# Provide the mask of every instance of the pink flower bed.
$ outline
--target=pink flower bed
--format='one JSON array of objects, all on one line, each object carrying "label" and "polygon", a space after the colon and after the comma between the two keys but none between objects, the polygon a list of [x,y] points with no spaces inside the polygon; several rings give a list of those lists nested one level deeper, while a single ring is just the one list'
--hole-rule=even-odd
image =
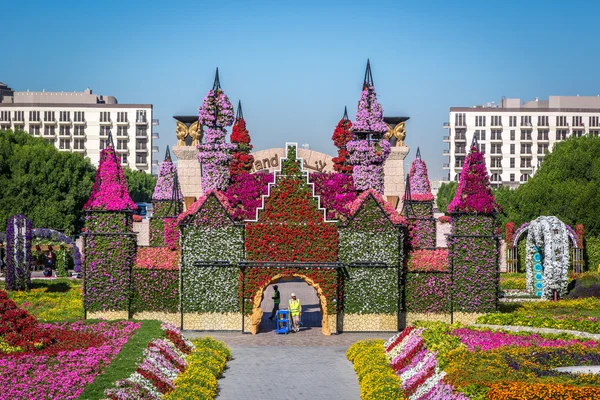
[{"label": "pink flower bed", "polygon": [[141,247],[137,250],[135,262],[135,268],[152,269],[158,269],[175,270],[179,269],[179,261],[180,255],[179,251],[174,251],[167,247]]},{"label": "pink flower bed", "polygon": [[510,346],[529,347],[533,346],[546,347],[565,347],[577,344],[583,345],[584,347],[591,348],[599,347],[600,343],[591,340],[587,341],[582,341],[573,339],[569,340],[557,339],[546,339],[536,334],[532,334],[525,336],[514,335],[509,333],[494,331],[484,331],[472,330],[465,328],[453,330],[452,335],[460,338],[462,343],[465,344],[470,351],[479,350],[492,350],[501,347]]},{"label": "pink flower bed", "polygon": [[448,253],[447,249],[437,249],[435,250],[415,250],[410,253],[408,263],[408,271],[448,271]]},{"label": "pink flower bed", "polygon": [[[133,333],[139,328],[141,324],[127,321],[101,322],[91,325],[78,322],[66,326],[60,324],[60,328],[103,336],[106,340],[103,344],[97,347],[80,348],[68,351],[62,351],[55,355],[37,355],[33,352],[21,354],[8,355],[0,358],[0,400],[31,399],[76,399],[84,389],[112,360]],[[53,325],[47,325],[42,328],[48,328]]]}]

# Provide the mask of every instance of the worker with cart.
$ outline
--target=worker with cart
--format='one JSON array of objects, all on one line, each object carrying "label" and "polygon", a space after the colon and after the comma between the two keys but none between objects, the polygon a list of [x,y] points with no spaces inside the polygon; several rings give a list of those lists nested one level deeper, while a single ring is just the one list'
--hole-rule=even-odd
[{"label": "worker with cart", "polygon": [[300,331],[299,330],[302,312],[301,311],[301,305],[300,300],[296,297],[295,293],[291,293],[291,298],[289,301],[289,311],[291,316],[292,322],[292,329],[296,332]]}]

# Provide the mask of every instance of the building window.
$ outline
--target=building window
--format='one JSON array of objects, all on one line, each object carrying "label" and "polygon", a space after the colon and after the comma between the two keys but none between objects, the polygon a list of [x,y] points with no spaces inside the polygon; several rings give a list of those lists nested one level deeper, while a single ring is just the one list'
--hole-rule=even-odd
[{"label": "building window", "polygon": [[127,150],[127,140],[117,140],[117,150]]},{"label": "building window", "polygon": [[44,121],[47,122],[54,122],[55,120],[55,112],[53,111],[45,111],[44,114]]},{"label": "building window", "polygon": [[491,154],[501,154],[501,149],[502,145],[500,144],[491,144]]},{"label": "building window", "polygon": [[127,113],[128,112],[118,112],[117,115],[117,122],[120,123],[128,122]]},{"label": "building window", "polygon": [[491,166],[494,168],[501,168],[502,166],[502,158],[497,157],[493,157],[491,160]]},{"label": "building window", "polygon": [[70,126],[66,126],[62,125],[59,127],[59,131],[60,135],[66,136],[70,136],[71,132],[70,131]]},{"label": "building window", "polygon": [[83,150],[84,148],[84,139],[74,139],[74,149]]},{"label": "building window", "polygon": [[544,154],[548,152],[549,145],[547,144],[538,144],[538,149],[537,154]]},{"label": "building window", "polygon": [[600,136],[600,130],[590,130],[589,134],[592,136]]},{"label": "building window", "polygon": [[14,120],[17,121],[24,121],[24,111],[15,111],[14,114]]},{"label": "building window", "polygon": [[460,175],[462,174],[458,173],[457,173],[454,178],[454,179],[457,183],[460,179]]},{"label": "building window", "polygon": [[510,133],[510,140],[513,141],[515,140],[516,132],[515,130],[511,130]]},{"label": "building window", "polygon": [[567,117],[565,116],[557,116],[556,119],[556,125],[559,126],[568,126],[567,121]]},{"label": "building window", "polygon": [[515,180],[515,174],[513,173],[514,174],[510,174],[510,182],[514,182]]},{"label": "building window", "polygon": [[491,116],[491,126],[502,126],[502,117],[500,116]]},{"label": "building window", "polygon": [[515,168],[515,158],[510,158],[510,168]]},{"label": "building window", "polygon": [[475,125],[481,127],[485,127],[486,125],[486,117],[484,116],[476,116],[476,121]]},{"label": "building window", "polygon": [[145,123],[147,122],[146,115],[146,110],[137,110],[136,113],[136,122]]},{"label": "building window", "polygon": [[85,122],[85,115],[83,111],[77,111],[75,112],[74,113],[74,121],[77,122]]},{"label": "building window", "polygon": [[521,130],[521,137],[520,135],[521,140],[527,140],[531,141],[532,139],[532,131],[530,130]]},{"label": "building window", "polygon": [[466,154],[466,145],[461,143],[462,144],[458,144],[454,145],[456,146],[455,153],[460,154]]},{"label": "building window", "polygon": [[10,111],[1,111],[0,114],[0,121],[5,122],[10,122]]},{"label": "building window", "polygon": [[583,133],[583,131],[581,130],[577,130],[579,131],[574,131],[572,136],[577,137],[582,137]]},{"label": "building window", "polygon": [[527,174],[522,174],[520,178],[520,182],[527,182],[529,177],[529,175]]},{"label": "building window", "polygon": [[136,127],[136,136],[141,137],[147,137],[147,130],[148,128],[144,126],[140,126]]},{"label": "building window", "polygon": [[465,158],[463,157],[456,157],[455,160],[455,167],[459,168],[463,167]]},{"label": "building window", "polygon": [[118,126],[117,129],[117,136],[125,136],[125,138],[128,134],[128,130],[127,126]]},{"label": "building window", "polygon": [[106,126],[101,126],[100,129],[100,136],[108,136],[108,135],[110,131],[110,127]]},{"label": "building window", "polygon": [[589,126],[592,127],[599,127],[600,125],[600,118],[597,116],[590,116],[589,119]]},{"label": "building window", "polygon": [[466,140],[466,133],[464,129],[458,130],[459,129],[455,130],[455,140]]},{"label": "building window", "polygon": [[121,154],[120,153],[121,163],[122,164],[126,164],[128,163],[127,154],[125,153]]},{"label": "building window", "polygon": [[531,149],[532,145],[530,144],[521,144],[521,150],[520,154],[531,154]]},{"label": "building window", "polygon": [[51,125],[45,125],[44,128],[44,136],[54,136],[55,134],[55,126]]},{"label": "building window", "polygon": [[61,111],[59,115],[61,123],[62,122],[69,122],[70,120],[70,112],[66,111]]},{"label": "building window", "polygon": [[548,141],[549,139],[549,131],[547,130],[538,130],[537,140],[543,140]]},{"label": "building window", "polygon": [[484,143],[480,145],[481,149],[481,153],[485,154],[486,152],[486,144]]},{"label": "building window", "polygon": [[40,126],[38,125],[30,125],[29,128],[29,132],[31,135],[38,136],[40,135]]},{"label": "building window", "polygon": [[70,139],[60,139],[59,142],[59,149],[64,150],[69,150],[70,148]]},{"label": "building window", "polygon": [[147,140],[141,139],[137,139],[136,142],[136,150],[147,150]]},{"label": "building window", "polygon": [[517,117],[515,116],[510,116],[509,119],[509,126],[512,127],[516,127],[517,125]]},{"label": "building window", "polygon": [[531,168],[531,158],[521,158],[520,163],[520,167],[523,168]]},{"label": "building window", "polygon": [[496,183],[501,182],[501,178],[499,174],[495,173],[493,174],[492,174],[491,178],[491,182],[495,182]]},{"label": "building window", "polygon": [[110,116],[110,112],[101,112],[100,115],[100,122],[109,122],[111,121]]},{"label": "building window", "polygon": [[510,147],[510,154],[515,154],[515,144],[511,144]]},{"label": "building window", "polygon": [[531,126],[531,116],[521,116],[521,126]]},{"label": "building window", "polygon": [[38,111],[30,111],[29,114],[29,121],[40,122],[40,112]]},{"label": "building window", "polygon": [[101,150],[105,149],[108,145],[108,140],[106,139],[100,139],[100,150]]},{"label": "building window", "polygon": [[455,114],[455,126],[466,126],[466,114],[464,113],[459,113]]},{"label": "building window", "polygon": [[548,116],[538,116],[538,126],[547,126],[549,125],[548,120],[549,119]]},{"label": "building window", "polygon": [[572,122],[573,126],[583,126],[582,116],[573,116],[572,118]]},{"label": "building window", "polygon": [[147,164],[147,158],[146,154],[138,154],[140,153],[136,154],[136,164]]},{"label": "building window", "polygon": [[556,131],[556,140],[566,140],[568,132],[569,131],[565,129],[561,129]]},{"label": "building window", "polygon": [[544,157],[538,157],[538,161],[537,164],[539,168],[541,164],[544,160]]},{"label": "building window", "polygon": [[5,131],[10,129],[10,124],[0,124],[0,131]]},{"label": "building window", "polygon": [[74,128],[74,136],[83,136],[85,135],[84,126],[78,125],[77,124]]},{"label": "building window", "polygon": [[486,131],[484,130],[476,130],[475,133],[475,137],[480,141],[485,141],[486,139]]},{"label": "building window", "polygon": [[19,125],[15,124],[14,127],[14,131],[16,132],[20,131],[24,131],[24,125]]},{"label": "building window", "polygon": [[500,130],[492,130],[491,133],[491,140],[502,140],[502,131]]}]

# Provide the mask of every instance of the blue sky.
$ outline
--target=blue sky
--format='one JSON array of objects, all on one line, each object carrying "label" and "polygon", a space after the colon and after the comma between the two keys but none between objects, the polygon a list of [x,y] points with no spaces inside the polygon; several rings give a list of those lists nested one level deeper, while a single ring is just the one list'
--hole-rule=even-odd
[{"label": "blue sky", "polygon": [[129,1],[75,2],[7,1],[2,4],[2,18],[0,79],[16,90],[80,91],[89,86],[95,93],[115,96],[122,103],[153,103],[159,125],[161,154],[175,142],[173,115],[195,115],[207,90],[212,86],[215,67],[219,67],[222,86],[234,104],[240,98],[255,149],[282,147],[287,140],[310,144],[314,150],[335,154],[330,137],[346,104],[353,119],[361,87],[367,57],[371,59],[375,86],[386,115],[405,115],[411,118],[407,125],[407,143],[412,149],[407,159],[412,160],[419,145],[433,180],[442,176],[443,122],[447,121],[449,106],[468,106],[499,100],[503,96],[530,99],[552,95],[600,95],[600,52],[598,24],[600,1],[549,2],[536,0],[492,2],[470,1],[356,1],[335,2],[306,0],[297,2],[281,1],[209,1],[180,2]]}]

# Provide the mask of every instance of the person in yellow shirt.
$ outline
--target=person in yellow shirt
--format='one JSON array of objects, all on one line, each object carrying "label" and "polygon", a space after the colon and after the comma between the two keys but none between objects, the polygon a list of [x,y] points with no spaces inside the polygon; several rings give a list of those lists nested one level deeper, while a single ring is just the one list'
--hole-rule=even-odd
[{"label": "person in yellow shirt", "polygon": [[300,322],[302,313],[300,301],[293,292],[289,301],[289,311],[291,316],[292,322],[292,328],[295,332],[299,331]]}]

